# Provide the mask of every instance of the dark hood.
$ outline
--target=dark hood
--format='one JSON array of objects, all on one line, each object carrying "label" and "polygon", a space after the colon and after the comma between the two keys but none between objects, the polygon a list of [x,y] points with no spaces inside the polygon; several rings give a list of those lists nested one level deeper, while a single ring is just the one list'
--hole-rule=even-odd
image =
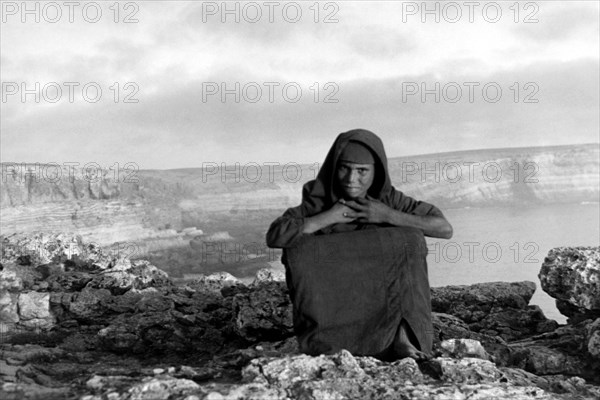
[{"label": "dark hood", "polygon": [[351,141],[360,143],[371,150],[375,158],[375,165],[376,175],[373,184],[368,192],[368,197],[387,203],[393,191],[388,171],[387,159],[382,141],[378,136],[368,130],[357,129],[339,134],[328,153],[315,180],[311,181],[304,185],[302,205],[305,210],[306,215],[314,215],[330,208],[340,197],[335,184],[336,180],[336,166],[339,158],[346,145]]}]

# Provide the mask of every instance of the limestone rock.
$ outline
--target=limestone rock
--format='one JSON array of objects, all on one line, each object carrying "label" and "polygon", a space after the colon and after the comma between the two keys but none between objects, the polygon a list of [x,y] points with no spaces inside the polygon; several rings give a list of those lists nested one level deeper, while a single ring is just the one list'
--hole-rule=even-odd
[{"label": "limestone rock", "polygon": [[[585,380],[597,379],[600,350],[600,318],[559,327],[544,317],[538,307],[527,305],[536,287],[530,282],[477,284],[432,289],[434,336],[434,354],[440,357],[419,365],[412,359],[384,362],[371,357],[357,357],[344,350],[334,354],[312,357],[298,353],[298,345],[293,333],[292,309],[284,276],[269,269],[260,271],[252,284],[247,286],[228,273],[213,274],[182,287],[175,286],[164,272],[145,261],[118,260],[101,268],[86,261],[66,262],[64,251],[48,245],[47,252],[54,251],[53,262],[40,268],[32,257],[19,256],[1,269],[3,290],[0,294],[0,318],[7,323],[50,328],[59,350],[35,353],[23,347],[23,352],[33,356],[19,357],[18,346],[0,344],[0,374],[5,383],[0,389],[0,398],[36,397],[35,387],[51,387],[65,397],[73,382],[86,390],[86,399],[264,399],[319,399],[324,398],[397,399],[583,399],[600,398],[600,389],[587,384]],[[561,299],[578,312],[580,306]],[[55,393],[40,391],[42,399]]]},{"label": "limestone rock", "polygon": [[200,277],[187,285],[192,289],[202,292],[209,292],[213,293],[220,294],[222,290],[232,287],[242,285],[242,282],[234,276],[226,272],[220,272]]},{"label": "limestone rock", "polygon": [[595,318],[600,317],[600,247],[558,247],[550,250],[542,266],[538,276],[541,282],[542,289],[557,300],[559,311],[569,317],[575,317],[579,314]]},{"label": "limestone rock", "polygon": [[107,289],[101,289],[85,288],[85,289],[71,297],[71,301],[67,305],[69,314],[75,319],[85,323],[96,324],[100,323],[105,320],[105,316],[107,312],[107,308],[105,305],[111,297],[111,292]]},{"label": "limestone rock", "polygon": [[267,268],[263,268],[256,272],[256,276],[252,284],[253,286],[259,285],[266,282],[286,282],[285,271],[281,270],[276,270]]},{"label": "limestone rock", "polygon": [[535,291],[535,283],[527,281],[523,282],[492,282],[469,285],[450,286],[431,288],[432,311],[454,315],[468,324],[479,321],[487,316],[495,309],[504,308],[525,309]]},{"label": "limestone rock", "polygon": [[469,384],[473,384],[485,382],[489,383],[498,381],[502,374],[500,370],[490,361],[477,358],[468,358],[454,359],[441,357],[428,362],[425,366],[426,370],[436,377],[446,381]]},{"label": "limestone rock", "polygon": [[3,263],[3,267],[0,271],[0,290],[5,291],[19,292],[26,289],[31,289],[35,282],[40,276],[32,266],[26,266],[18,265],[15,263]]},{"label": "limestone rock", "polygon": [[62,291],[71,292],[80,291],[93,279],[94,275],[86,272],[76,271],[67,272],[56,274],[51,274],[45,281],[48,283],[50,290],[57,292],[64,292]]},{"label": "limestone rock", "polygon": [[126,325],[112,325],[98,331],[98,335],[101,345],[104,349],[118,353],[135,352],[140,349],[141,338]]},{"label": "limestone rock", "polygon": [[499,365],[504,366],[509,365],[510,359],[510,350],[507,344],[501,337],[495,336],[491,336],[471,331],[468,326],[463,321],[456,317],[448,314],[432,312],[432,320],[434,331],[434,351],[440,354],[444,354],[443,350],[440,346],[441,343],[450,339],[472,339],[478,341],[482,345],[493,361]]},{"label": "limestone rock", "polygon": [[600,383],[600,363],[598,363],[598,331],[600,327],[600,319],[594,321],[586,320],[578,323],[562,326],[552,332],[537,335],[508,344],[511,350],[511,357],[510,364],[537,374],[545,375],[552,374],[576,375]]},{"label": "limestone rock", "polygon": [[539,346],[532,346],[525,349],[528,353],[527,363],[525,369],[535,374],[542,375],[555,374],[580,375],[584,375],[585,364],[579,359],[573,356],[551,348]]},{"label": "limestone rock", "polygon": [[292,308],[285,283],[281,282],[268,282],[252,288],[245,292],[236,294],[233,300],[233,312],[235,316],[235,332],[249,341],[268,340],[280,340],[293,335]]},{"label": "limestone rock", "polygon": [[547,383],[536,379],[533,375],[507,369],[502,371],[489,361],[473,358],[460,359],[436,358],[422,368],[429,373],[442,377],[441,381],[421,372],[416,362],[411,359],[404,359],[389,364],[370,357],[355,357],[343,350],[335,354],[313,357],[305,355],[288,356],[283,358],[260,358],[252,360],[243,371],[245,384],[221,384],[213,383],[200,387],[210,395],[206,398],[223,399],[397,399],[476,399],[480,400],[497,399],[540,399],[553,400],[573,398],[570,394],[566,396],[548,393],[534,382]]},{"label": "limestone rock", "polygon": [[546,332],[550,332],[559,327],[557,322],[546,318],[539,306],[528,306],[524,309],[506,308],[494,311],[477,322],[469,324],[469,328],[474,331],[493,336],[499,336],[508,341],[520,339],[520,338]]},{"label": "limestone rock", "polygon": [[587,347],[587,351],[594,357],[600,361],[600,317],[586,327]]},{"label": "limestone rock", "polygon": [[26,234],[20,233],[1,237],[2,249],[0,260],[3,264],[8,263],[22,263],[25,258],[28,260],[27,264],[36,266],[44,264],[59,263],[72,257],[81,255],[83,258],[86,253],[81,236],[73,233],[62,232],[54,233],[48,233],[39,232]]},{"label": "limestone rock", "polygon": [[471,339],[448,339],[439,344],[442,350],[442,355],[446,357],[461,358],[467,357],[478,358],[486,360],[489,360],[489,356],[479,341]]},{"label": "limestone rock", "polygon": [[124,293],[131,289],[138,290],[156,286],[160,287],[169,286],[172,284],[167,274],[163,271],[152,265],[148,261],[142,260],[132,261],[128,259],[120,259],[116,265],[98,274],[89,282],[87,286],[100,289],[104,288],[110,290],[112,294],[119,295]]},{"label": "limestone rock", "polygon": [[130,388],[128,392],[128,399],[133,400],[167,400],[174,397],[179,398],[198,390],[200,385],[189,379],[180,379],[169,377],[155,377],[153,378],[148,378]]},{"label": "limestone rock", "polygon": [[18,300],[19,317],[21,325],[28,327],[46,329],[53,326],[56,321],[54,316],[50,311],[50,293],[32,292],[20,293]]},{"label": "limestone rock", "polygon": [[432,309],[436,312],[454,315],[466,323],[470,330],[490,336],[499,336],[506,340],[514,340],[534,334],[551,331],[557,328],[558,324],[554,321],[548,320],[538,306],[527,306],[535,290],[535,283],[526,281],[524,282],[495,282],[483,283],[466,286],[449,286],[432,288]]},{"label": "limestone rock", "polygon": [[276,392],[288,393],[288,398],[359,398],[363,399],[376,398],[385,398],[397,393],[406,384],[420,383],[425,379],[414,360],[410,359],[401,360],[394,363],[385,363],[369,357],[354,357],[348,352],[344,350],[332,355],[313,357],[305,355],[299,355],[276,359],[270,358],[261,358],[253,360],[243,371],[243,376],[253,384],[267,384],[270,389]]},{"label": "limestone rock", "polygon": [[18,305],[18,300],[19,294],[6,291],[2,291],[0,294],[0,322],[7,324],[14,324],[19,322]]}]

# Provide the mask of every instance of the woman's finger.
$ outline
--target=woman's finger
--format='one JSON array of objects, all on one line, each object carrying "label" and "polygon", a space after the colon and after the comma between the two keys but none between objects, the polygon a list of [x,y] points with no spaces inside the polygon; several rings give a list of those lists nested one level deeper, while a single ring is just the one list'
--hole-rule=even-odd
[{"label": "woman's finger", "polygon": [[366,207],[362,205],[357,203],[353,200],[345,202],[345,205],[355,210],[360,211],[364,210],[365,208]]},{"label": "woman's finger", "polygon": [[352,211],[347,211],[349,212],[345,212],[344,215],[345,217],[354,219],[357,218],[362,217],[364,214],[360,212]]}]

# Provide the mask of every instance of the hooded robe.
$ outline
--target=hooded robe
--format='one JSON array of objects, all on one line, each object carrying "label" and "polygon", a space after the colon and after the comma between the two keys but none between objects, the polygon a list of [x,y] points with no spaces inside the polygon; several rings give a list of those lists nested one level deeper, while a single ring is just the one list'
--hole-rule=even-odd
[{"label": "hooded robe", "polygon": [[394,209],[413,215],[443,216],[440,210],[428,203],[415,200],[392,187],[388,171],[387,159],[382,141],[370,131],[358,129],[338,135],[315,179],[304,184],[301,204],[288,210],[271,224],[267,234],[267,246],[284,249],[282,261],[286,268],[286,280],[294,308],[294,328],[302,352],[314,355],[333,352],[343,348],[356,355],[370,355],[385,359],[394,359],[394,344],[398,341],[400,324],[406,320],[413,344],[426,354],[431,352],[432,334],[430,292],[426,263],[427,247],[422,231],[411,227],[394,227],[390,225],[362,223],[356,221],[331,225],[312,234],[303,234],[302,229],[305,219],[330,209],[342,197],[337,186],[336,167],[340,156],[349,142],[357,142],[370,149],[375,159],[375,178],[365,198],[379,201]]}]

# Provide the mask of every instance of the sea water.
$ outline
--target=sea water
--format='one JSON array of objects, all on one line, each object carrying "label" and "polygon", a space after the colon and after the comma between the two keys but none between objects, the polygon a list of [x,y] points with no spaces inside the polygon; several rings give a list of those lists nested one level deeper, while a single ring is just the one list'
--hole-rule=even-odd
[{"label": "sea water", "polygon": [[530,303],[540,306],[548,318],[564,323],[566,318],[560,314],[556,308],[554,300],[541,289],[538,273],[549,250],[555,247],[578,246],[598,246],[600,242],[600,205],[596,202],[588,203],[547,205],[531,207],[509,208],[480,208],[448,209],[443,212],[453,226],[454,234],[451,240],[442,240],[427,238],[429,252],[428,257],[429,274],[431,286],[456,285],[498,281],[533,281],[536,285],[536,291]]},{"label": "sea water", "polygon": [[[431,286],[460,285],[498,281],[533,281],[537,286],[530,304],[540,306],[546,316],[564,324],[567,319],[559,313],[552,298],[542,291],[538,275],[545,257],[551,248],[573,246],[598,246],[600,242],[600,203],[589,203],[558,204],[512,208],[467,208],[442,210],[454,229],[454,236],[449,240],[427,238],[428,248],[428,267]],[[226,230],[239,242],[264,242],[264,234],[269,225],[281,212],[266,215],[261,214],[254,219],[250,218],[244,226],[240,220],[232,220],[226,227],[221,224],[213,229]],[[247,282],[253,281],[257,270],[268,265],[264,257],[242,262],[215,264],[210,266],[196,265],[186,267],[186,272],[207,274],[217,271],[227,271]],[[173,261],[169,260],[164,266],[157,261],[155,263],[171,273]],[[280,255],[279,251],[268,257],[268,261],[278,262]]]}]

